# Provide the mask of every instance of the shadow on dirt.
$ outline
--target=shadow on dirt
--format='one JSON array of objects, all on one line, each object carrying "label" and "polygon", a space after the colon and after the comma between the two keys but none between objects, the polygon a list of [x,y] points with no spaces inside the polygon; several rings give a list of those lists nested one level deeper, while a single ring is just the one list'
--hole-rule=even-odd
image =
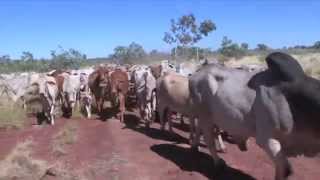
[{"label": "shadow on dirt", "polygon": [[102,121],[106,121],[111,118],[114,117],[116,117],[117,113],[119,112],[117,108],[109,107],[108,108],[104,108],[101,113],[97,114],[99,115],[99,119]]},{"label": "shadow on dirt", "polygon": [[241,171],[228,166],[221,172],[218,173],[214,171],[213,166],[213,161],[210,155],[200,152],[194,152],[190,151],[190,149],[182,147],[177,146],[172,144],[160,144],[158,145],[153,145],[150,149],[154,152],[166,159],[167,159],[173,162],[183,170],[193,172],[191,171],[196,171],[210,179],[219,180],[228,180],[232,179],[243,180],[256,180],[253,177]]},{"label": "shadow on dirt", "polygon": [[172,142],[183,143],[188,143],[188,139],[187,139],[182,136],[178,134],[174,133],[173,134],[167,131],[164,131],[154,128],[151,127],[147,128],[144,123],[140,121],[140,117],[135,114],[131,113],[127,113],[125,116],[125,122],[123,122],[127,125],[123,129],[127,128],[145,135],[153,139],[163,140]]}]

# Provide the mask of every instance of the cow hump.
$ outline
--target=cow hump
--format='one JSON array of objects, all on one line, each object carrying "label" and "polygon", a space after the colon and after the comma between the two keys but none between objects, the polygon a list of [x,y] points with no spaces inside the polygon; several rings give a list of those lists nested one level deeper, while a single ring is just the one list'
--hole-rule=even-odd
[{"label": "cow hump", "polygon": [[268,67],[277,78],[282,81],[292,81],[294,80],[305,76],[304,72],[298,61],[291,56],[287,54],[279,52],[275,52],[267,56],[266,61]]}]

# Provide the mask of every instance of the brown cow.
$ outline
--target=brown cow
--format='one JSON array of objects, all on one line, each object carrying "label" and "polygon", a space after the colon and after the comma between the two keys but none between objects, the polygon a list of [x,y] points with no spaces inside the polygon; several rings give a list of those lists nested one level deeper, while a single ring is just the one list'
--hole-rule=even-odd
[{"label": "brown cow", "polygon": [[116,69],[115,71],[111,73],[110,79],[111,97],[111,101],[114,107],[115,106],[118,104],[117,101],[119,102],[120,118],[120,122],[123,122],[124,118],[125,108],[125,104],[126,98],[129,88],[129,84],[128,73],[120,69]]},{"label": "brown cow", "polygon": [[94,72],[89,75],[88,84],[90,89],[94,96],[97,110],[98,110],[98,113],[101,113],[103,109],[104,100],[106,99],[108,93],[109,87],[108,89],[109,80],[108,76],[109,70],[105,67],[98,67]]}]

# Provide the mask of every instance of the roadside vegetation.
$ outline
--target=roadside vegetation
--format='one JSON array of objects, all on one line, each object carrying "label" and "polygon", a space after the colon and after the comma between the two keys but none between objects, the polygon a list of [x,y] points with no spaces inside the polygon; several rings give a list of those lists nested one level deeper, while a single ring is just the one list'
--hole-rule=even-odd
[{"label": "roadside vegetation", "polygon": [[19,107],[17,104],[13,104],[12,102],[5,100],[0,99],[0,129],[19,129],[23,127],[26,121],[27,117],[26,118],[26,113],[23,108]]}]

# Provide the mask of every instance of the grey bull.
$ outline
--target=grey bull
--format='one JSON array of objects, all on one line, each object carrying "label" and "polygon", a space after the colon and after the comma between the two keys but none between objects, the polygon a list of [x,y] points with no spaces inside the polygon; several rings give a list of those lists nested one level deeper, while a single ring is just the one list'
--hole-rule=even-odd
[{"label": "grey bull", "polygon": [[[286,180],[292,172],[290,164],[286,156],[301,154],[314,155],[320,150],[319,133],[320,125],[317,120],[320,116],[320,98],[318,94],[320,87],[319,81],[306,76],[298,62],[288,55],[281,53],[274,53],[267,56],[268,70],[261,72],[249,72],[225,67],[218,65],[209,65],[202,68],[196,73],[190,77],[189,85],[192,98],[195,104],[195,112],[199,118],[199,126],[203,131],[205,141],[217,167],[221,167],[221,162],[216,153],[216,149],[212,141],[215,137],[211,132],[215,124],[232,135],[241,150],[246,150],[246,140],[250,137],[255,137],[257,143],[269,156],[273,161],[276,170],[275,173],[275,180]],[[312,149],[313,152],[307,152],[306,149]],[[293,154],[288,149],[293,150]]]},{"label": "grey bull", "polygon": [[[189,87],[189,83],[188,78],[178,74],[174,73],[168,73],[161,77],[157,81],[157,109],[160,117],[161,127],[162,131],[165,127],[166,121],[167,119],[169,126],[169,131],[172,132],[172,122],[168,116],[169,112],[172,111],[178,112],[184,115],[189,116],[190,122],[190,142],[192,145],[192,147],[197,149],[198,144],[200,135],[200,131],[196,124],[197,120],[196,119],[197,115],[193,111],[195,107],[190,96]],[[225,147],[221,137],[218,133],[217,136],[214,140],[217,146],[224,152]],[[216,131],[212,133],[217,133]]]}]

